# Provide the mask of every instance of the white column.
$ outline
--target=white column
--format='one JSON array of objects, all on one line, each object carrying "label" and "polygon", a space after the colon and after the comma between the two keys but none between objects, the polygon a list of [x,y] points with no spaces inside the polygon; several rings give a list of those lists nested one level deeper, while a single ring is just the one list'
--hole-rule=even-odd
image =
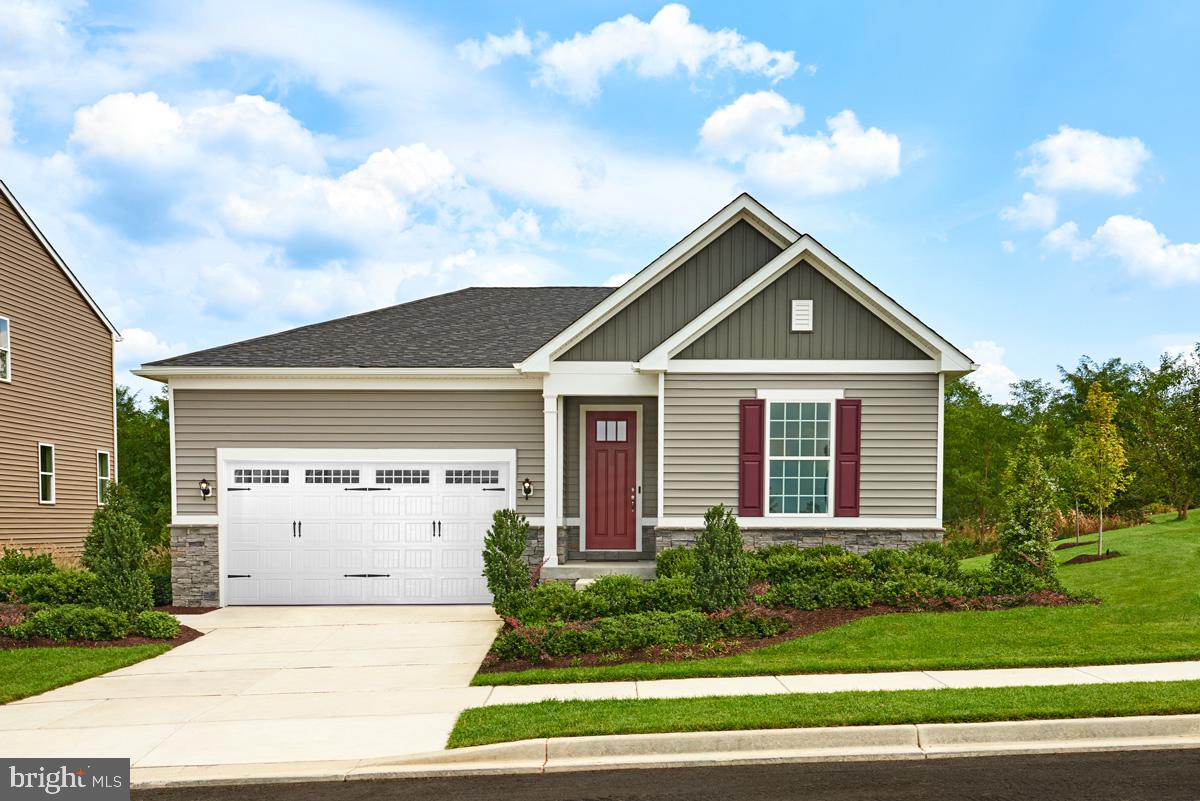
[{"label": "white column", "polygon": [[559,462],[559,445],[558,394],[544,394],[544,480],[543,495],[544,517],[544,556],[546,566],[558,566],[557,540],[559,519],[559,479],[562,471]]}]

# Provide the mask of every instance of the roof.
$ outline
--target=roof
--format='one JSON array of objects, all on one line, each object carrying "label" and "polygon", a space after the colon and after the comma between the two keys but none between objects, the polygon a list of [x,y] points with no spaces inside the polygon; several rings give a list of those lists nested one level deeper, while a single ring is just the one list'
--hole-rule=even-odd
[{"label": "roof", "polygon": [[314,368],[472,368],[509,367],[521,361],[614,291],[606,287],[473,287],[150,363],[143,367]]},{"label": "roof", "polygon": [[119,332],[64,261],[4,182],[0,179],[0,196],[7,200],[59,268],[102,323],[115,337],[120,338]]}]

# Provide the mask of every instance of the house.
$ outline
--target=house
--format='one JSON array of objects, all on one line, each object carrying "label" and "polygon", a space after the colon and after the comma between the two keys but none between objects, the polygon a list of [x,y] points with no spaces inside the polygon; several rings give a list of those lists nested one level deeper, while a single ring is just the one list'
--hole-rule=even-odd
[{"label": "house", "polygon": [[0,462],[7,470],[0,488],[0,545],[79,551],[106,485],[116,478],[114,347],[119,334],[3,182],[0,182]]},{"label": "house", "polygon": [[741,195],[617,289],[590,287],[472,288],[143,365],[138,374],[168,383],[172,411],[173,547],[177,604],[486,602],[490,598],[480,574],[482,540],[494,510],[513,506],[532,524],[528,556],[549,577],[576,577],[608,571],[647,573],[657,550],[694,539],[706,509],[720,502],[736,510],[748,542],[839,543],[856,550],[940,539],[943,379],[972,371],[972,360],[809,236],[800,234],[746,194]]}]

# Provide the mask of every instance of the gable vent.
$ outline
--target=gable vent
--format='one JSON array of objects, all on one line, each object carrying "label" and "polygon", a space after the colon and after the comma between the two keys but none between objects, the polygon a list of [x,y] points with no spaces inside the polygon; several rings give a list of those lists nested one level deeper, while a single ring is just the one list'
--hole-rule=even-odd
[{"label": "gable vent", "polygon": [[811,332],[813,329],[813,302],[810,298],[803,300],[792,300],[791,311],[791,330],[794,332]]}]

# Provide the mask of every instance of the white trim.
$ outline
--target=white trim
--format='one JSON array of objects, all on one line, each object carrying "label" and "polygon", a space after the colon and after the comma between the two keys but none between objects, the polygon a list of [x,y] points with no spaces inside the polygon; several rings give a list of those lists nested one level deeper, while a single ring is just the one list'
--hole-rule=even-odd
[{"label": "white trim", "polygon": [[539,390],[542,386],[541,376],[524,376],[509,368],[500,368],[493,372],[472,370],[418,371],[371,368],[343,368],[325,370],[281,368],[276,370],[250,369],[243,371],[227,368],[177,368],[143,368],[131,372],[139,377],[167,382],[181,389],[284,389],[293,390],[312,389],[327,390],[350,389],[416,389],[439,390],[445,389],[522,390]]},{"label": "white trim", "polygon": [[664,517],[665,511],[665,378],[665,373],[658,373],[657,413],[657,500],[656,521]]},{"label": "white trim", "polygon": [[[841,530],[917,530],[942,529],[942,521],[938,518],[873,517],[737,517],[740,527],[755,529]],[[702,517],[681,517],[660,517],[659,527],[665,529],[702,529],[705,525]]]},{"label": "white trim", "polygon": [[635,547],[633,551],[640,552],[643,546],[643,512],[644,484],[643,409],[641,404],[580,404],[579,409],[579,524],[579,544],[581,553],[591,550],[612,550],[587,548],[586,535],[586,502],[587,498],[586,463],[587,430],[586,421],[587,412],[620,411],[635,411],[635,430],[633,438],[636,449],[636,465],[637,481],[635,497]]},{"label": "white trim", "polygon": [[[37,442],[37,492],[39,505],[47,506],[56,505],[57,462],[55,445],[50,443]],[[51,453],[51,471],[42,471],[42,448],[49,448]],[[50,500],[42,500],[41,483],[42,479],[46,475],[50,476]]]},{"label": "white trim", "polygon": [[560,479],[558,483],[557,500],[557,518],[562,526],[565,515],[565,478],[564,474],[565,468],[565,398],[560,395],[557,400],[557,406],[556,410],[558,429],[557,439],[558,447],[558,454],[557,461]]},{"label": "white trim", "polygon": [[171,525],[219,525],[221,517],[217,514],[210,515],[189,515],[177,517],[172,517]]},{"label": "white trim", "polygon": [[738,221],[744,219],[782,246],[798,240],[799,234],[748,194],[743,193],[682,239],[585,314],[516,366],[523,372],[548,372],[553,359],[585,337],[611,316],[634,300],[677,266],[685,261]]},{"label": "white trim", "polygon": [[551,567],[558,565],[558,537],[559,521],[557,500],[562,480],[562,467],[558,442],[560,437],[559,408],[560,404],[558,396],[551,394],[543,394],[544,475],[543,510],[543,565]]},{"label": "white trim", "polygon": [[[667,362],[663,371],[681,374],[738,374],[759,373],[782,374],[883,374],[939,373],[939,363],[937,359],[916,360],[700,360],[671,358]],[[644,365],[643,369],[651,369]]]},{"label": "white trim", "polygon": [[113,415],[112,420],[112,471],[113,481],[119,483],[120,478],[119,471],[118,426],[118,418],[116,388],[117,356],[117,344],[119,338],[114,334],[111,341],[112,347],[110,365],[111,366],[112,402]]},{"label": "white trim", "polygon": [[4,330],[7,340],[7,345],[0,349],[0,351],[4,351],[6,355],[6,372],[4,376],[0,378],[0,382],[5,383],[12,383],[12,326],[11,319],[6,316],[0,315],[0,321],[4,321]]},{"label": "white trim", "polygon": [[16,211],[18,215],[80,295],[100,320],[119,341],[120,333],[79,281],[55,249],[2,180],[0,180],[0,193],[12,206]]},{"label": "white trim", "polygon": [[[835,517],[835,436],[837,420],[837,400],[844,398],[844,391],[836,389],[824,390],[760,390],[756,391],[758,398],[766,401],[766,410],[763,416],[765,452],[763,456],[763,511],[766,518],[787,520],[808,519],[830,519]],[[789,403],[824,403],[829,405],[829,455],[823,459],[827,462],[827,513],[791,513],[773,513],[769,511],[770,497],[770,467],[772,460],[819,461],[821,456],[772,457],[770,453],[770,408],[773,403]]]},{"label": "white trim", "polygon": [[[111,452],[104,450],[96,450],[97,492],[97,505],[100,506],[104,505],[103,498],[103,492],[101,488],[101,481],[106,480],[111,484],[113,480],[113,461]],[[108,458],[108,475],[101,475],[99,467],[99,463],[101,454]]]},{"label": "white trim", "polygon": [[755,396],[759,399],[774,401],[813,402],[831,402],[844,399],[845,393],[844,389],[758,389]]},{"label": "white trim", "polygon": [[936,514],[940,520],[943,516],[944,446],[944,402],[945,374],[939,374],[938,379],[937,443],[936,458],[937,465],[936,484]]},{"label": "white trim", "polygon": [[623,371],[607,372],[599,371],[588,374],[570,372],[561,374],[557,369],[558,361],[552,371],[544,376],[544,391],[554,394],[580,396],[592,395],[625,396],[644,396],[656,394],[657,388],[657,379],[653,374],[635,372],[630,363],[622,363]]},{"label": "white trim", "polygon": [[178,508],[177,487],[176,425],[176,410],[174,398],[174,384],[168,381],[167,388],[169,436],[170,480],[170,500],[172,521],[179,516]]}]

